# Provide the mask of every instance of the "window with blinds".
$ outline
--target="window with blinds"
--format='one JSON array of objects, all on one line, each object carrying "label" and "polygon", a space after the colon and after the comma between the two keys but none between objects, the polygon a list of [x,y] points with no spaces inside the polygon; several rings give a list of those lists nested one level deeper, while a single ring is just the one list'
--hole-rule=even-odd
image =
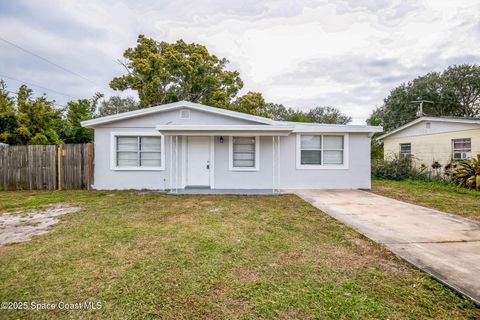
[{"label": "window with blinds", "polygon": [[231,141],[232,141],[231,151],[232,155],[232,167],[236,169],[254,169],[257,167],[256,148],[256,137],[232,137]]},{"label": "window with blinds", "polygon": [[399,153],[401,158],[403,157],[407,157],[411,156],[411,143],[401,143],[400,146],[400,153]]},{"label": "window with blinds", "polygon": [[319,136],[301,135],[301,165],[310,165],[314,164],[317,165],[321,165],[322,161],[322,136],[318,135]]},{"label": "window with blinds", "polygon": [[330,165],[344,165],[344,135],[301,135],[300,140],[300,164],[305,166],[314,165],[320,166],[323,165],[327,166]]},{"label": "window with blinds", "polygon": [[160,136],[116,136],[116,167],[161,167],[162,165],[161,154],[162,140]]},{"label": "window with blinds", "polygon": [[470,159],[471,157],[471,139],[469,138],[465,138],[461,139],[454,139],[452,140],[453,148],[453,155],[452,155],[454,160],[461,160]]}]

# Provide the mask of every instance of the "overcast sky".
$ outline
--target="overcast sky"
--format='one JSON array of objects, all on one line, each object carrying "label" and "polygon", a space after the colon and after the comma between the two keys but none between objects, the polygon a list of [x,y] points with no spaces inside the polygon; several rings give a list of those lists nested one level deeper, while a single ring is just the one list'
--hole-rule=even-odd
[{"label": "overcast sky", "polygon": [[303,109],[319,106],[333,105],[354,118],[354,123],[363,123],[374,107],[380,105],[391,89],[403,82],[431,71],[440,71],[452,64],[469,63],[480,63],[480,1],[447,0],[415,1],[352,0],[338,1],[215,0],[109,1],[105,0],[85,1],[16,1],[0,1],[0,37],[56,63],[90,80],[69,73],[0,40],[0,77],[6,80],[9,90],[16,91],[20,83],[4,77],[20,80],[57,91],[50,91],[32,86],[37,94],[45,93],[59,104],[64,104],[73,97],[88,98],[99,90],[108,96],[116,93],[107,87],[110,79],[125,72],[117,62],[126,48],[134,46],[138,34],[144,34],[159,41],[173,42],[179,39],[206,45],[210,52],[230,60],[229,68],[238,70],[245,84],[242,92],[260,91],[268,101]]}]

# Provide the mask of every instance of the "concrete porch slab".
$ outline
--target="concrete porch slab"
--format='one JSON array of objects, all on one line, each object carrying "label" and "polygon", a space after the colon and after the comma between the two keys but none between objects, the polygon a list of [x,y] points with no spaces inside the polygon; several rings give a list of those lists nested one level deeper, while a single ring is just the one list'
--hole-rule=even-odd
[{"label": "concrete porch slab", "polygon": [[274,195],[279,193],[274,193],[273,189],[221,189],[199,188],[188,188],[184,189],[172,190],[167,194],[178,195]]}]

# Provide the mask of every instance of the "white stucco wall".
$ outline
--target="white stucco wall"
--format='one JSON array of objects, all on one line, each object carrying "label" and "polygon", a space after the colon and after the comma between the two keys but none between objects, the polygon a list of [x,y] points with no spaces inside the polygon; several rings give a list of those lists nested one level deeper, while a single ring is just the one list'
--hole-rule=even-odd
[{"label": "white stucco wall", "polygon": [[370,139],[367,133],[349,133],[348,169],[322,169],[318,170],[302,169],[296,169],[295,164],[295,148],[296,140],[293,135],[282,139],[282,144],[281,148],[284,152],[281,162],[281,188],[285,189],[300,188],[327,189],[355,189],[359,188],[370,189],[371,181]]},{"label": "white stucco wall", "polygon": [[[126,120],[119,121],[95,128],[95,147],[94,188],[99,189],[169,189],[172,185],[170,179],[170,138],[165,136],[165,170],[159,171],[115,171],[110,168],[111,154],[110,144],[112,132],[156,132],[154,126],[160,124],[251,124],[253,122],[190,110],[190,119],[180,119],[178,110]],[[309,170],[296,168],[296,134],[281,138],[280,180],[276,186],[282,189],[308,188],[321,189],[327,189],[340,188],[344,189],[359,188],[370,188],[370,139],[367,133],[350,133],[348,140],[349,169],[323,169]],[[273,187],[272,150],[272,137],[260,137],[260,148],[259,171],[243,172],[229,170],[229,140],[224,136],[224,142],[220,143],[219,137],[214,137],[214,161],[212,167],[214,174],[214,187],[218,189],[268,189]],[[180,136],[178,150],[178,162],[177,179],[171,179],[178,182],[177,187],[181,188],[185,170],[183,170],[182,138]]]},{"label": "white stucco wall", "polygon": [[[313,189],[345,189],[364,188],[369,189],[371,185],[370,172],[370,139],[366,133],[349,133],[349,147],[348,153],[349,159],[349,169],[296,169],[296,134],[281,138],[281,149],[279,188],[286,189],[308,188]],[[219,144],[219,138],[215,138],[215,188],[228,189],[237,188],[244,189],[253,188],[257,189],[272,188],[273,183],[272,137],[260,137],[260,170],[253,172],[240,172],[230,171],[228,167],[228,143]]]}]

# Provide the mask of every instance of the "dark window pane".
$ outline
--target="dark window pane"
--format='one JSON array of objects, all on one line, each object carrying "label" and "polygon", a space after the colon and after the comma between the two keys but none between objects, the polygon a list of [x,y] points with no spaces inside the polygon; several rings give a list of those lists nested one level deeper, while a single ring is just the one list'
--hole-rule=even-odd
[{"label": "dark window pane", "polygon": [[320,165],[321,163],[321,151],[319,150],[302,150],[301,153],[301,164],[311,164]]}]

